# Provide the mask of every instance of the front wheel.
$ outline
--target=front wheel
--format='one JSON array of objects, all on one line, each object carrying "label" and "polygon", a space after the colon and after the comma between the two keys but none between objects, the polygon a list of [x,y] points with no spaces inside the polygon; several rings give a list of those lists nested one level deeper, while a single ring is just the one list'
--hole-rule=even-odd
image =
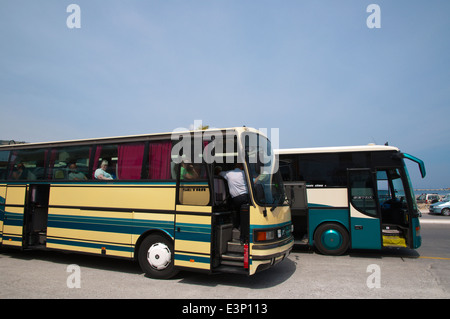
[{"label": "front wheel", "polygon": [[325,255],[341,255],[346,252],[349,246],[349,235],[345,227],[341,225],[333,223],[326,223],[319,226],[316,230],[314,236],[314,244],[317,249],[321,253]]},{"label": "front wheel", "polygon": [[441,213],[442,215],[446,216],[450,216],[450,209],[448,208],[444,208]]},{"label": "front wheel", "polygon": [[178,272],[174,265],[174,256],[173,252],[174,250],[172,241],[158,234],[151,234],[143,240],[139,249],[138,256],[138,260],[141,268],[148,277],[159,279],[167,279],[175,276]]}]

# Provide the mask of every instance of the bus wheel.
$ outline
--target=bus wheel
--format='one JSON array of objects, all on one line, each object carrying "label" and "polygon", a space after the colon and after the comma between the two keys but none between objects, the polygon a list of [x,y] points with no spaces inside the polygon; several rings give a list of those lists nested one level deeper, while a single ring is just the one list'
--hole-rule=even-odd
[{"label": "bus wheel", "polygon": [[167,279],[172,277],[178,273],[178,271],[174,266],[174,257],[173,252],[174,250],[172,241],[163,236],[156,234],[151,234],[143,240],[140,246],[138,254],[138,260],[141,268],[148,277],[159,279]]},{"label": "bus wheel", "polygon": [[317,249],[321,253],[325,255],[340,255],[346,252],[348,248],[349,244],[349,236],[347,230],[341,225],[333,223],[326,223],[319,226],[316,230],[314,236],[314,244]]}]

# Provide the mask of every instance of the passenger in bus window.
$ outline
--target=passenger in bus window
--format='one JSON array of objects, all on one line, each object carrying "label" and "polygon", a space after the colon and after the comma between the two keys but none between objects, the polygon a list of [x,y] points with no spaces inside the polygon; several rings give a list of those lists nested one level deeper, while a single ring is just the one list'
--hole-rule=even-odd
[{"label": "passenger in bus window", "polygon": [[94,175],[95,179],[106,180],[112,180],[113,178],[114,177],[110,174],[106,172],[106,170],[108,166],[108,161],[104,160],[103,160],[100,167],[96,170]]},{"label": "passenger in bus window", "polygon": [[37,178],[36,177],[30,170],[26,168],[24,164],[22,162],[18,164],[17,163],[17,168],[13,171],[12,176],[13,179],[20,180],[34,180]]},{"label": "passenger in bus window", "polygon": [[26,179],[27,172],[26,171],[25,167],[23,163],[18,163],[12,174],[12,178],[16,180],[22,180]]},{"label": "passenger in bus window", "polygon": [[76,163],[71,163],[69,166],[69,171],[68,176],[69,180],[87,180],[87,177],[81,172],[79,172],[77,167]]},{"label": "passenger in bus window", "polygon": [[195,179],[199,178],[199,175],[194,167],[192,163],[189,163],[185,161],[183,161],[182,164],[180,174],[181,179]]}]

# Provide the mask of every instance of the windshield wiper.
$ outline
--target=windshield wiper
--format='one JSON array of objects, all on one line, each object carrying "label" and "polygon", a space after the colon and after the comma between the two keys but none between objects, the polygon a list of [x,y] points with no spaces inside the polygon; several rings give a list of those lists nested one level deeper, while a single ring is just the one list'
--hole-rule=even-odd
[{"label": "windshield wiper", "polygon": [[285,194],[282,193],[278,193],[279,197],[278,200],[275,196],[273,203],[272,204],[271,210],[273,213],[273,211],[282,201],[283,200],[284,202],[284,198],[285,199],[283,195]]}]

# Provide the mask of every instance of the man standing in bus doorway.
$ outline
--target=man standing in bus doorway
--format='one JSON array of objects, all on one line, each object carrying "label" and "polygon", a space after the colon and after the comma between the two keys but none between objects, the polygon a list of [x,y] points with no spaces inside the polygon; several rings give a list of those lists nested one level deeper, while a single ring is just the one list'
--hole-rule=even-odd
[{"label": "man standing in bus doorway", "polygon": [[230,194],[232,198],[232,202],[235,211],[233,215],[233,221],[234,227],[241,230],[240,235],[241,242],[245,240],[245,230],[240,227],[249,224],[244,220],[245,216],[241,216],[241,206],[249,203],[248,192],[248,188],[245,179],[245,175],[242,163],[237,163],[235,169],[230,171],[222,172],[220,174],[223,178],[227,180],[228,185]]}]

